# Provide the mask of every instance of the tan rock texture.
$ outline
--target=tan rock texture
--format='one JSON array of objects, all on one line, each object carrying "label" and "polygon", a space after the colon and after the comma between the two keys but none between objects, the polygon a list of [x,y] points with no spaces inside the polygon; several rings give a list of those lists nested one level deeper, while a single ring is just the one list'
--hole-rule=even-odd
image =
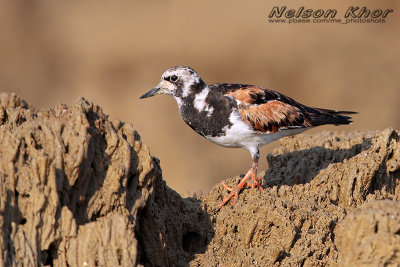
[{"label": "tan rock texture", "polygon": [[[264,177],[264,191],[244,190],[239,198],[238,204],[234,207],[224,207],[215,217],[215,235],[204,254],[198,256],[193,263],[208,266],[328,266],[336,265],[341,266],[381,266],[392,263],[396,266],[400,265],[399,250],[400,214],[395,207],[399,207],[400,150],[398,133],[390,128],[383,131],[371,132],[333,133],[326,132],[316,135],[302,135],[281,139],[279,148],[267,157],[270,166]],[[227,194],[221,185],[216,185],[202,201],[212,208]],[[372,223],[385,225],[376,233],[369,229]],[[238,182],[240,178],[234,178],[228,181],[232,187]]]},{"label": "tan rock texture", "polygon": [[182,245],[187,234],[198,232],[204,234],[193,236],[207,242],[207,233],[211,231],[211,224],[204,222],[206,218],[199,208],[200,202],[194,199],[183,200],[179,195],[167,187],[162,179],[158,160],[150,155],[148,147],[141,142],[140,137],[131,124],[109,120],[99,107],[82,99],[72,106],[60,105],[46,110],[34,111],[20,98],[14,94],[4,94],[0,94],[0,180],[0,254],[0,266],[37,266],[41,265],[64,266],[131,266],[142,263],[147,265],[160,266],[180,264],[190,261],[192,253],[186,253],[184,247],[197,251],[190,243]]},{"label": "tan rock texture", "polygon": [[[243,189],[236,207],[229,203],[217,213],[213,209],[227,193],[221,185],[214,186],[206,195],[183,198],[163,182],[159,160],[150,155],[149,150],[131,124],[109,119],[98,106],[84,99],[71,106],[61,104],[49,109],[36,110],[15,94],[0,93],[0,266],[269,266],[400,266],[400,182],[400,148],[398,132],[392,129],[373,132],[334,133],[324,132],[317,135],[302,135],[281,139],[279,148],[268,155],[269,168],[263,176],[264,191]],[[233,187],[239,181],[240,176],[225,181]]]},{"label": "tan rock texture", "polygon": [[339,257],[339,266],[398,266],[400,262],[400,202],[388,200],[380,200],[366,203],[362,205],[356,210],[350,214],[340,223],[336,233],[337,237],[337,246],[340,252]]}]

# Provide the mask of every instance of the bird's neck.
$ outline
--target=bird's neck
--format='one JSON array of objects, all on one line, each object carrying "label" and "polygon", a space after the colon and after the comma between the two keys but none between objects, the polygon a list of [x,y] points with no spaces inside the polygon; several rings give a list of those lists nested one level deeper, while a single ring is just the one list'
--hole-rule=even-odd
[{"label": "bird's neck", "polygon": [[179,109],[181,110],[190,103],[194,103],[193,102],[198,95],[204,95],[205,91],[207,91],[207,93],[209,89],[207,85],[203,80],[198,80],[200,81],[194,81],[190,83],[187,83],[181,86],[180,90],[177,90],[176,95],[175,93],[174,97],[178,104]]},{"label": "bird's neck", "polygon": [[223,96],[222,92],[214,91],[207,86],[206,85],[203,89],[196,92],[192,92],[186,97],[175,97],[179,107],[180,113],[184,121],[193,129],[198,133],[204,136],[216,136],[220,135],[225,127],[230,125],[229,117],[236,106],[236,102],[232,99]]}]

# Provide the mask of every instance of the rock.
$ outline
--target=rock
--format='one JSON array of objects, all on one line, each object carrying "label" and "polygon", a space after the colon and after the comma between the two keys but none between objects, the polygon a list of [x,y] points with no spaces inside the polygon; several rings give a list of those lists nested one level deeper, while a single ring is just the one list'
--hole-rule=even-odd
[{"label": "rock", "polygon": [[398,253],[400,250],[400,201],[386,200],[375,200],[364,204],[346,216],[343,221],[339,224],[336,235],[339,254],[339,266],[398,266],[400,262],[400,256]]},{"label": "rock", "polygon": [[[379,199],[392,199],[385,201],[394,202],[399,199],[399,180],[400,174],[398,164],[400,158],[399,139],[398,133],[390,128],[383,131],[371,132],[335,133],[325,132],[316,135],[299,135],[281,139],[279,148],[267,157],[270,166],[264,177],[264,191],[252,190],[243,190],[235,207],[225,206],[215,217],[215,235],[204,254],[200,255],[192,262],[192,266],[270,266],[274,265],[293,266],[320,266],[337,264],[340,253],[337,248],[336,231],[337,225],[343,221],[347,214],[367,201]],[[202,200],[209,207],[215,207],[228,192],[220,185],[216,185]],[[228,185],[235,186],[241,178],[236,177],[227,181]],[[344,257],[340,266],[357,266],[349,263]],[[345,238],[352,238],[350,233],[339,242],[347,244]],[[397,240],[395,233],[391,231],[392,240]],[[343,251],[351,245],[342,245]],[[394,261],[400,262],[395,256]]]},{"label": "rock", "polygon": [[[399,207],[400,149],[398,132],[392,129],[370,132],[337,133],[325,132],[315,135],[300,135],[281,139],[279,148],[267,156],[270,168],[265,172],[262,192],[254,189],[243,190],[235,207],[229,203],[216,213],[214,209],[228,192],[219,184],[213,187],[207,195],[183,198],[164,183],[158,159],[152,156],[131,124],[109,119],[99,107],[82,98],[73,106],[61,105],[48,109],[36,110],[16,95],[1,93],[0,101],[0,266],[7,266],[211,266],[323,266],[327,265],[354,266],[400,265],[398,254],[400,225]],[[239,175],[225,182],[234,187],[240,180]]]},{"label": "rock", "polygon": [[[183,200],[178,194],[167,187],[162,179],[158,160],[150,155],[148,147],[141,142],[140,137],[131,124],[109,120],[99,107],[82,98],[73,106],[59,105],[53,108],[35,111],[14,94],[2,93],[0,97],[3,112],[0,130],[0,216],[1,230],[0,245],[1,253],[0,266],[18,265],[29,266],[45,265],[72,266],[117,266],[132,266],[141,263],[147,265],[174,265],[180,261],[189,261],[192,254],[204,248],[212,225],[206,222],[208,218],[201,209],[199,201],[192,199]],[[201,246],[193,239],[193,235],[201,239]],[[188,252],[184,250],[186,241]]]}]

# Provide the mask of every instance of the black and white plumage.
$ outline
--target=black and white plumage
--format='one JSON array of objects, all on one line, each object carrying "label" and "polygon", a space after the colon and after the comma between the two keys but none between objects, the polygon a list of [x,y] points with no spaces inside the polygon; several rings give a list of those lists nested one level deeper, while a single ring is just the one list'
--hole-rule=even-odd
[{"label": "black and white plumage", "polygon": [[[243,148],[249,151],[252,157],[252,163],[247,173],[237,187],[233,189],[222,183],[224,187],[231,192],[221,203],[217,208],[218,211],[231,197],[235,196],[234,205],[242,188],[248,186],[262,188],[258,182],[257,169],[259,154],[259,147],[285,136],[295,135],[313,127],[328,124],[340,125],[351,123],[351,117],[345,115],[357,113],[349,111],[337,111],[326,109],[314,108],[303,105],[288,97],[278,92],[257,86],[240,84],[220,83],[208,85],[203,81],[199,74],[189,67],[185,66],[177,66],[164,71],[159,84],[140,98],[145,98],[160,94],[165,94],[173,96],[177,102],[183,120],[195,131],[209,140],[224,147]],[[251,181],[246,180],[251,177]]]}]

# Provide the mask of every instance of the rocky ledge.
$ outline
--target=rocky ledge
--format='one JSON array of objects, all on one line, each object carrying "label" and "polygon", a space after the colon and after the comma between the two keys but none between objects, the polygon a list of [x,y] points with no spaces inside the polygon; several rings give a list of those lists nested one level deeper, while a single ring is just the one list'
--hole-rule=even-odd
[{"label": "rocky ledge", "polygon": [[[0,101],[0,266],[221,266],[321,266],[325,265],[358,266],[398,265],[400,261],[400,154],[399,133],[392,129],[370,132],[334,133],[326,132],[316,135],[301,135],[281,139],[279,148],[267,156],[270,168],[264,174],[263,191],[247,189],[243,191],[236,206],[227,205],[217,213],[213,209],[227,193],[220,184],[216,185],[204,196],[184,198],[164,184],[158,159],[150,155],[149,150],[131,124],[109,119],[99,106],[82,99],[72,106],[60,105],[48,109],[36,110],[15,94],[1,93]],[[239,176],[225,181],[232,186],[240,180]]]}]

